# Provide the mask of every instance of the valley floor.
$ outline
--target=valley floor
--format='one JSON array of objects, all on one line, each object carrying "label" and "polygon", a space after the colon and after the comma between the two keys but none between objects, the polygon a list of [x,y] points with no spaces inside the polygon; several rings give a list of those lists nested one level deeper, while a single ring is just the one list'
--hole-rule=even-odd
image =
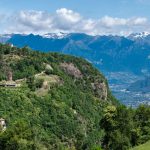
[{"label": "valley floor", "polygon": [[150,105],[150,92],[146,92],[138,91],[127,90],[130,86],[131,85],[135,82],[143,79],[143,77],[142,76],[138,76],[128,72],[113,72],[105,73],[103,70],[103,72],[108,80],[109,84],[109,86],[114,95],[117,99],[121,101],[121,103],[125,104],[125,105],[130,107],[131,106],[135,108],[139,106],[141,104],[146,104]]}]

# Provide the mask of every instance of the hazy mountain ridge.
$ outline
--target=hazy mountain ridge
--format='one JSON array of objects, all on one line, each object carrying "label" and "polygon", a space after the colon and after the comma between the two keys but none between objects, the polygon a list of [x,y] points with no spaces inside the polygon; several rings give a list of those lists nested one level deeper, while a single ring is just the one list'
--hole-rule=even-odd
[{"label": "hazy mountain ridge", "polygon": [[[32,35],[34,34],[27,35],[13,34],[11,37],[4,39],[5,36],[1,36],[0,41],[2,42],[6,42],[14,44],[16,46],[22,47],[27,45],[28,46],[35,50],[51,51],[62,52],[60,53],[70,54],[78,56],[81,56],[89,60],[94,63],[94,62],[98,62],[101,61],[101,63],[97,63],[97,68],[98,67],[105,71],[127,71],[140,74],[143,71],[141,70],[145,70],[149,71],[150,70],[148,66],[150,65],[149,57],[150,51],[150,38],[149,34],[145,34],[144,33],[143,38],[137,38],[133,40],[133,36],[136,37],[136,35],[131,35],[127,37],[119,36],[92,36],[80,33],[74,33],[66,34],[60,33],[62,34],[47,34],[42,36],[40,35]],[[140,37],[142,36],[141,34]]]},{"label": "hazy mountain ridge", "polygon": [[150,77],[145,77],[144,79],[140,80],[137,81],[131,84],[128,88],[129,91],[133,91],[144,92],[145,93],[150,92]]}]

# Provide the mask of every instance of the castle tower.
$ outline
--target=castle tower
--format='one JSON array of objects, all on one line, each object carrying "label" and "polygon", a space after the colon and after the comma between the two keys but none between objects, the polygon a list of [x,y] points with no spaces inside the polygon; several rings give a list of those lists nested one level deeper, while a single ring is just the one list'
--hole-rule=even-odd
[{"label": "castle tower", "polygon": [[13,79],[12,75],[13,77],[13,75],[11,71],[8,71],[7,76],[7,81],[12,81]]}]

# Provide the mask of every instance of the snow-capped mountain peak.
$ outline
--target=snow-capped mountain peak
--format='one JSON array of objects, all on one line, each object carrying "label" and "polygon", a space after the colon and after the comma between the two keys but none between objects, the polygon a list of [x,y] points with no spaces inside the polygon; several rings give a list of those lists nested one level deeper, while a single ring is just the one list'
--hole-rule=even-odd
[{"label": "snow-capped mountain peak", "polygon": [[57,33],[48,33],[41,36],[44,38],[50,38],[57,39],[61,39],[67,36],[69,34],[66,33],[61,32]]},{"label": "snow-capped mountain peak", "polygon": [[148,36],[149,34],[150,36],[150,33],[148,32],[143,32],[139,33],[133,33],[129,35],[129,38],[136,39],[140,38],[144,38]]}]

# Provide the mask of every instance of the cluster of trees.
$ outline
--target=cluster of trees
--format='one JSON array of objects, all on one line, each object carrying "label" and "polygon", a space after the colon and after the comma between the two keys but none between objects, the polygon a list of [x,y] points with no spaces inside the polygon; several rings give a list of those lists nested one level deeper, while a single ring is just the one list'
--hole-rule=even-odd
[{"label": "cluster of trees", "polygon": [[135,109],[128,108],[122,105],[118,105],[120,106],[108,106],[104,109],[104,113],[103,117],[100,122],[100,126],[105,130],[105,135],[103,139],[103,145],[104,149],[125,150],[136,145],[142,144],[150,140],[150,106],[146,105],[142,105]]},{"label": "cluster of trees", "polygon": [[30,89],[32,91],[34,91],[39,88],[42,88],[44,80],[45,79],[35,79],[35,77],[33,76],[29,76],[31,77],[28,77],[26,81],[27,85]]},{"label": "cluster of trees", "polygon": [[[20,79],[27,77],[26,78],[31,76],[43,70],[44,66],[43,64],[43,60],[42,53],[35,52],[30,49],[31,48],[25,47],[20,49],[15,47],[12,47],[8,44],[5,45],[1,44],[0,45],[0,80],[5,80],[6,78],[6,74],[8,70],[12,70],[13,74],[13,80]],[[16,56],[16,59],[13,59],[13,57],[15,58]]]},{"label": "cluster of trees", "polygon": [[101,145],[102,138],[104,134],[99,125],[99,120],[101,119],[103,106],[98,100],[94,99],[93,95],[88,93],[83,93],[71,82],[69,86],[64,85],[60,87],[55,87],[44,97],[38,97],[32,92],[28,88],[16,89],[0,89],[0,109],[1,107],[0,116],[6,120],[7,128],[5,132],[0,133],[0,149],[6,150],[9,149],[15,150],[18,149],[40,149],[38,150],[45,149],[92,149],[94,145],[94,147],[100,147]]}]

